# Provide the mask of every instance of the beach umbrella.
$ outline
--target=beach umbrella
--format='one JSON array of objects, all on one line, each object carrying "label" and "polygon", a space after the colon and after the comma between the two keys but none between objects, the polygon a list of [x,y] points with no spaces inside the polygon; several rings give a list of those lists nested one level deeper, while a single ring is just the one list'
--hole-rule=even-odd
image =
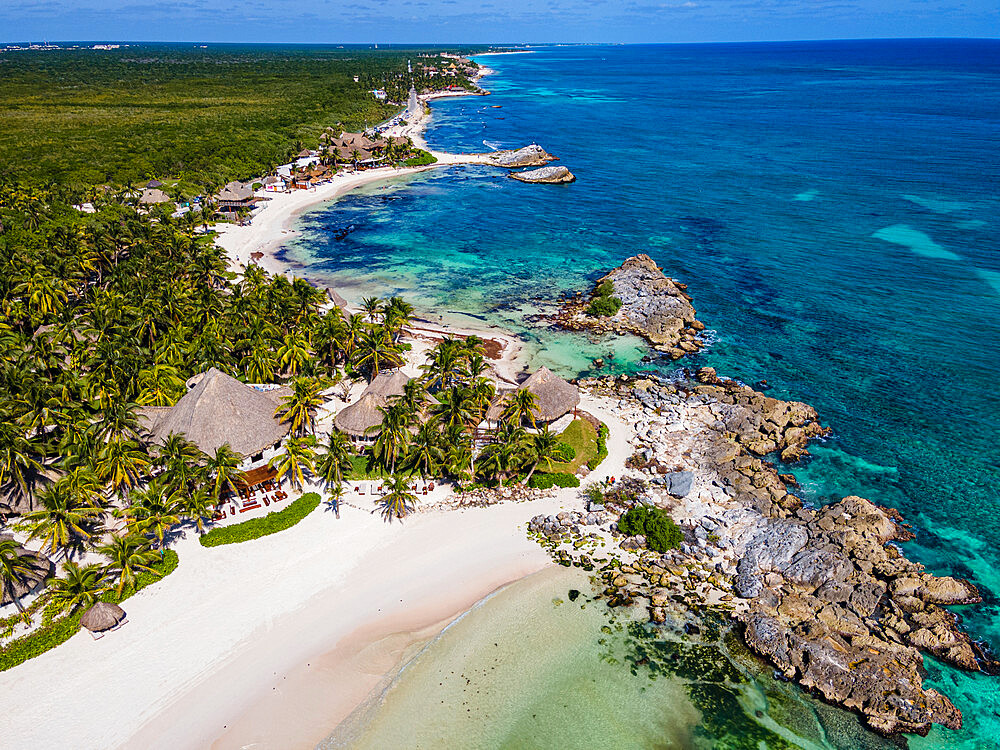
[{"label": "beach umbrella", "polygon": [[89,608],[82,616],[80,622],[82,626],[91,632],[101,632],[114,628],[124,620],[126,615],[123,609],[116,604],[100,601]]}]

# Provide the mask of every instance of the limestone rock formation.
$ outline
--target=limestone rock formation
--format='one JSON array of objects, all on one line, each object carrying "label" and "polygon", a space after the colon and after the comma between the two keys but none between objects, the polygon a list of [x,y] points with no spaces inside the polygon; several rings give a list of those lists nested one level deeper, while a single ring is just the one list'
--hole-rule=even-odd
[{"label": "limestone rock formation", "polygon": [[598,280],[595,290],[604,282],[611,282],[614,296],[621,300],[621,306],[615,314],[607,317],[595,317],[586,313],[588,300],[578,299],[569,303],[557,317],[557,322],[569,329],[591,329],[634,334],[646,339],[658,350],[669,353],[673,360],[701,350],[702,344],[697,335],[706,327],[696,319],[696,312],[686,291],[686,286],[666,276],[647,254],[639,254],[628,259],[620,266]]},{"label": "limestone rock formation", "polygon": [[573,182],[576,178],[570,170],[564,166],[550,166],[522,172],[513,172],[509,174],[509,177],[522,182],[530,183],[553,184],[564,184]]},{"label": "limestone rock formation", "polygon": [[536,144],[532,144],[516,150],[498,151],[490,154],[490,162],[495,166],[512,169],[523,167],[540,167],[558,159],[547,152],[540,146]]}]

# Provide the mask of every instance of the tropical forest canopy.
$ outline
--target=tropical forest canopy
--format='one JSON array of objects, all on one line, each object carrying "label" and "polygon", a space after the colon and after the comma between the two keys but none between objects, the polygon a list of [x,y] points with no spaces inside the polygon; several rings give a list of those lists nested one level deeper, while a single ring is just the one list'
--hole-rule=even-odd
[{"label": "tropical forest canopy", "polygon": [[[406,62],[414,61],[412,79],[418,90],[442,85],[442,78],[429,78],[417,61],[442,66],[447,60],[435,57],[444,50],[414,47],[379,50],[363,47],[192,45],[143,45],[110,50],[61,50],[0,53],[0,168],[6,178],[15,177],[37,183],[58,182],[82,190],[93,185],[137,183],[153,178],[175,177],[190,185],[219,186],[230,180],[259,176],[305,146],[315,148],[322,128],[339,125],[350,132],[373,126],[399,111],[411,83]],[[385,88],[388,101],[378,101],[371,91]],[[449,84],[469,85],[461,71]]]}]

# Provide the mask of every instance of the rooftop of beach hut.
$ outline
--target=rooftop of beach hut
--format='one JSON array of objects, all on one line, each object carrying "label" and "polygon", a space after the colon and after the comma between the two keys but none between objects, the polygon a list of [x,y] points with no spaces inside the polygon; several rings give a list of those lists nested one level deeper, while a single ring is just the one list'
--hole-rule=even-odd
[{"label": "rooftop of beach hut", "polygon": [[411,378],[398,369],[390,372],[382,372],[374,378],[364,391],[365,394],[374,394],[386,400],[392,397],[404,395],[404,387]]},{"label": "rooftop of beach hut", "polygon": [[126,617],[124,610],[118,605],[110,602],[98,601],[83,614],[79,623],[90,632],[102,632],[118,626]]},{"label": "rooftop of beach hut", "polygon": [[290,424],[280,422],[274,415],[288,389],[280,388],[264,391],[250,387],[213,367],[188,381],[190,389],[174,406],[139,410],[152,442],[162,444],[170,433],[182,434],[207,454],[212,455],[218,447],[228,443],[231,448],[244,456],[252,456],[278,443],[288,432]]},{"label": "rooftop of beach hut", "polygon": [[[551,422],[576,408],[580,400],[578,388],[559,377],[543,366],[518,386],[518,390],[529,390],[535,395],[536,405],[532,412],[536,420],[545,423]],[[507,398],[513,391],[508,391],[497,395],[487,412],[487,420],[498,421],[505,407]]]},{"label": "rooftop of beach hut", "polygon": [[222,203],[245,203],[253,200],[254,196],[252,189],[248,186],[236,181],[227,184],[219,193],[217,197],[217,202]]},{"label": "rooftop of beach hut", "polygon": [[[13,594],[20,598],[31,592],[41,582],[54,575],[54,565],[50,559],[40,552],[28,549],[19,545],[17,549],[18,554],[29,557],[34,559],[32,572],[26,575],[25,581],[16,581],[6,587],[0,600],[0,605],[5,605],[13,601]],[[6,540],[13,539],[12,535],[0,535],[0,540]]]},{"label": "rooftop of beach hut", "polygon": [[382,423],[382,414],[379,408],[385,406],[385,401],[376,394],[365,392],[357,401],[347,406],[334,417],[334,424],[337,429],[353,437],[373,437]]},{"label": "rooftop of beach hut", "polygon": [[143,204],[156,204],[168,202],[172,199],[162,190],[155,188],[150,188],[146,187],[141,193],[138,201]]}]

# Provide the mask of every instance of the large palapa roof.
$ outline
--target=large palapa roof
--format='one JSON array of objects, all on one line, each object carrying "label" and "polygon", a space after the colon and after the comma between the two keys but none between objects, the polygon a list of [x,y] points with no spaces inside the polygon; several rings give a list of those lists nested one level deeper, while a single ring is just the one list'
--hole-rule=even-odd
[{"label": "large palapa roof", "polygon": [[378,408],[383,407],[386,402],[375,394],[365,392],[359,400],[338,412],[334,419],[334,425],[340,431],[353,436],[371,436],[375,430],[382,422],[382,415]]},{"label": "large palapa roof", "polygon": [[405,384],[411,379],[401,371],[397,370],[392,372],[383,372],[374,378],[364,391],[358,401],[345,407],[334,417],[334,424],[337,429],[350,435],[359,436],[372,436],[378,433],[378,428],[382,422],[382,414],[379,409],[386,406],[391,398],[403,395]]},{"label": "large palapa roof", "polygon": [[288,432],[290,423],[281,423],[274,415],[288,389],[257,391],[213,367],[202,375],[193,386],[172,408],[142,411],[152,441],[162,444],[170,433],[183,434],[209,456],[222,445],[228,443],[232,449],[247,457],[279,442]]},{"label": "large palapa roof", "polygon": [[[533,411],[536,420],[547,422],[553,421],[575,408],[579,403],[580,397],[578,388],[551,372],[548,368],[543,366],[518,386],[518,390],[528,390],[535,395],[536,405]],[[494,421],[498,420],[505,406],[504,399],[498,398],[487,412],[487,419]]]}]

